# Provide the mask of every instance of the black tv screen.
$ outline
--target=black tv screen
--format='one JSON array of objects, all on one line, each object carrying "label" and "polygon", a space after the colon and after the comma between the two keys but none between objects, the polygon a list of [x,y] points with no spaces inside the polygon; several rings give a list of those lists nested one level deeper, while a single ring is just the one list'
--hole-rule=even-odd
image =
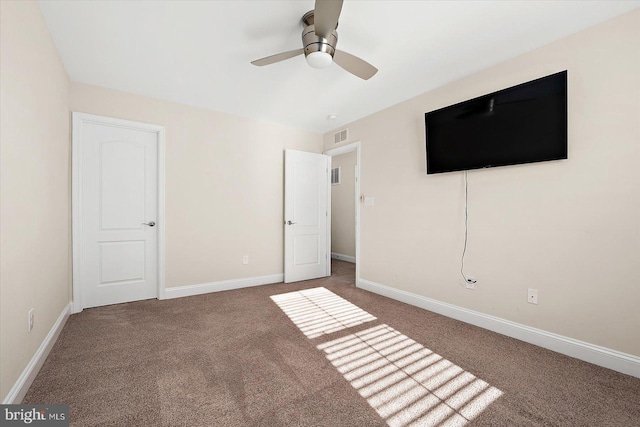
[{"label": "black tv screen", "polygon": [[425,114],[426,136],[426,161],[428,174],[555,160],[567,159],[567,71],[558,73],[440,109]]}]

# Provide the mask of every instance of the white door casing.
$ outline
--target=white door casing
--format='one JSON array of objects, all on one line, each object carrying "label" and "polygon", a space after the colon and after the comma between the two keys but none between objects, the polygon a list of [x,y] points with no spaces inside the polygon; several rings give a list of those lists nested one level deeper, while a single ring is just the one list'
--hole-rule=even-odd
[{"label": "white door casing", "polygon": [[86,308],[152,298],[161,298],[164,287],[164,148],[164,127],[78,113],[73,113],[73,184],[74,313]]},{"label": "white door casing", "polygon": [[[356,153],[355,194],[355,232],[356,272],[355,280],[357,286],[360,279],[360,215],[361,180],[360,176],[361,154],[361,141],[357,141],[334,149],[326,150],[323,154],[333,157],[334,156],[345,154],[352,151],[356,151]],[[331,217],[331,206],[329,212],[329,217]],[[328,233],[331,233],[330,228]]]},{"label": "white door casing", "polygon": [[324,155],[287,149],[285,153],[285,181],[284,238],[285,242],[284,267],[285,283],[311,279],[330,275],[330,265],[329,261],[330,241],[329,213],[330,194],[329,190],[330,184],[329,174],[331,163],[330,157]]}]

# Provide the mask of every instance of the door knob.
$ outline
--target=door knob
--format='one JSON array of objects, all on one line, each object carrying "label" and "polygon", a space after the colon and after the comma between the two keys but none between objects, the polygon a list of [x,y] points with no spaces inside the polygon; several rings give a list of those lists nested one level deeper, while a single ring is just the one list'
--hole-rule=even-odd
[{"label": "door knob", "polygon": [[143,223],[141,224],[146,225],[152,227],[156,225],[157,224],[153,221],[148,222],[150,223]]},{"label": "door knob", "polygon": [[296,224],[296,223],[289,220],[284,223],[287,225],[291,225]]}]

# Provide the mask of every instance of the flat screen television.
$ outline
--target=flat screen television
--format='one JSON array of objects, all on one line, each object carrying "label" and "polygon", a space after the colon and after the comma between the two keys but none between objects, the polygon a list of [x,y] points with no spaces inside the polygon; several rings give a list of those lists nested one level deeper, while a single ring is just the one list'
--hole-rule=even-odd
[{"label": "flat screen television", "polygon": [[426,154],[427,174],[431,174],[563,159],[567,159],[567,70],[434,111],[425,114],[426,136]]}]

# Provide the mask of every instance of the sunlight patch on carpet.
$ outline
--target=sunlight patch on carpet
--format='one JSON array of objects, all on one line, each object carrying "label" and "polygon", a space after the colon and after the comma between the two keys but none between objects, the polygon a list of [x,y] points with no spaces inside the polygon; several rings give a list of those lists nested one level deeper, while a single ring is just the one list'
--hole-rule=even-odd
[{"label": "sunlight patch on carpet", "polygon": [[476,417],[504,393],[387,325],[380,325],[317,346],[337,369],[391,427],[416,426],[463,426]]},{"label": "sunlight patch on carpet", "polygon": [[325,288],[320,287],[271,296],[271,298],[308,338],[314,338],[375,320],[375,317]]}]

